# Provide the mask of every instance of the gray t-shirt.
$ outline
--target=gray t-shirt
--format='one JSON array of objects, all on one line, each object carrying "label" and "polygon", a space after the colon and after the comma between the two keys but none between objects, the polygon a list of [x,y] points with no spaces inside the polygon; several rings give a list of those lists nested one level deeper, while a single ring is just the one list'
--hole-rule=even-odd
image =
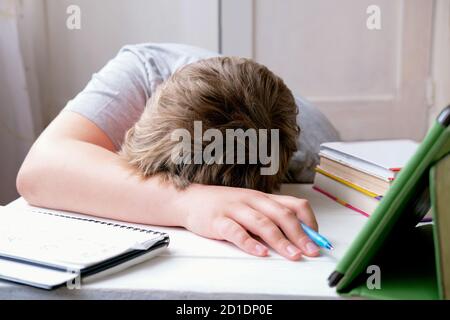
[{"label": "gray t-shirt", "polygon": [[[146,43],[134,45],[127,45],[97,73],[93,74],[92,78],[84,89],[73,99],[69,101],[64,110],[69,110],[82,115],[93,122],[107,134],[118,150],[123,141],[125,133],[140,117],[148,100],[157,87],[179,68],[185,65],[202,59],[219,56],[217,53],[191,46],[179,44],[167,44]],[[320,143],[327,141],[334,141],[339,139],[339,135],[329,121],[316,108],[297,95],[296,100],[299,110],[297,121],[301,129],[299,145],[299,150],[294,154],[289,167],[292,179],[299,182],[311,182],[314,176],[314,168],[318,161],[318,151]]]}]

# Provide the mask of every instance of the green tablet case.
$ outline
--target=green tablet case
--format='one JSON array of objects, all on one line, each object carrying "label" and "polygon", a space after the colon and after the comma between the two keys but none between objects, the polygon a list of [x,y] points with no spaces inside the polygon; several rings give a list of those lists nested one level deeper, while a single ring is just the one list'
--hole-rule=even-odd
[{"label": "green tablet case", "polygon": [[[413,156],[401,171],[388,192],[383,198],[377,208],[328,279],[330,286],[336,286],[338,293],[344,295],[383,299],[450,299],[450,125],[450,105],[442,111]],[[379,267],[379,287],[368,286],[368,279],[375,273],[371,266]],[[433,224],[424,224],[418,223],[431,207],[433,218]]]}]

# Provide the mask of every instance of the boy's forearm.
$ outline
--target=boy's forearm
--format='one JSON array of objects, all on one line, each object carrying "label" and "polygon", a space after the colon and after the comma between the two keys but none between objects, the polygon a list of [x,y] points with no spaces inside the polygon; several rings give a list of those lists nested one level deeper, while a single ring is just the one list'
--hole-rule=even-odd
[{"label": "boy's forearm", "polygon": [[313,228],[317,228],[313,213],[306,201],[292,197],[271,195],[253,190],[220,186],[191,185],[186,191],[177,191],[171,184],[162,184],[157,176],[143,180],[116,154],[98,145],[71,138],[53,138],[48,132],[37,141],[28,155],[19,173],[17,183],[20,194],[33,205],[78,212],[106,218],[153,225],[172,226],[181,226],[204,237],[232,242],[244,251],[257,256],[266,256],[268,252],[266,245],[252,236],[255,235],[288,259],[297,260],[303,255],[317,256],[319,252],[302,230],[298,222],[299,218]]},{"label": "boy's forearm", "polygon": [[184,219],[179,202],[178,192],[172,185],[160,183],[159,177],[152,177],[145,180],[134,174],[132,170],[117,154],[92,144],[80,141],[70,140],[61,140],[56,144],[36,143],[27,158],[19,174],[17,183],[19,192],[29,203],[34,205],[85,213],[101,217],[123,220],[130,222],[158,225],[173,226],[184,226]]}]

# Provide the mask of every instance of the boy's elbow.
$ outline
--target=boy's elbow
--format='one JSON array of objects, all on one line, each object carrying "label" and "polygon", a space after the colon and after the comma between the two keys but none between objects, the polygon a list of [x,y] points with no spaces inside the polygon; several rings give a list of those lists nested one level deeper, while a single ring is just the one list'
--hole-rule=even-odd
[{"label": "boy's elbow", "polygon": [[33,166],[29,161],[25,160],[20,169],[17,175],[16,180],[16,188],[19,194],[26,200],[31,204],[36,203],[38,196],[38,169],[33,167]]}]

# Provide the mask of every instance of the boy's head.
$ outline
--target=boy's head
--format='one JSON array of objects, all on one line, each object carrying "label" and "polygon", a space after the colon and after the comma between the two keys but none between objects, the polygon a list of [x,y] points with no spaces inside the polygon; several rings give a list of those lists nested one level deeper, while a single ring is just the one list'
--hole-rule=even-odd
[{"label": "boy's head", "polygon": [[[217,57],[199,61],[188,65],[175,72],[167,81],[160,86],[148,103],[140,119],[127,133],[121,151],[122,156],[145,177],[158,174],[166,180],[170,180],[179,188],[184,188],[192,183],[249,188],[269,192],[278,187],[286,174],[289,160],[296,148],[300,129],[296,122],[297,107],[293,95],[282,80],[264,66],[248,59],[233,57]],[[276,165],[276,170],[271,174],[262,174],[261,169],[272,165],[262,156],[266,154]],[[266,141],[266,149],[260,145]],[[232,129],[244,129],[239,132]],[[235,132],[234,137],[228,134]]]}]

